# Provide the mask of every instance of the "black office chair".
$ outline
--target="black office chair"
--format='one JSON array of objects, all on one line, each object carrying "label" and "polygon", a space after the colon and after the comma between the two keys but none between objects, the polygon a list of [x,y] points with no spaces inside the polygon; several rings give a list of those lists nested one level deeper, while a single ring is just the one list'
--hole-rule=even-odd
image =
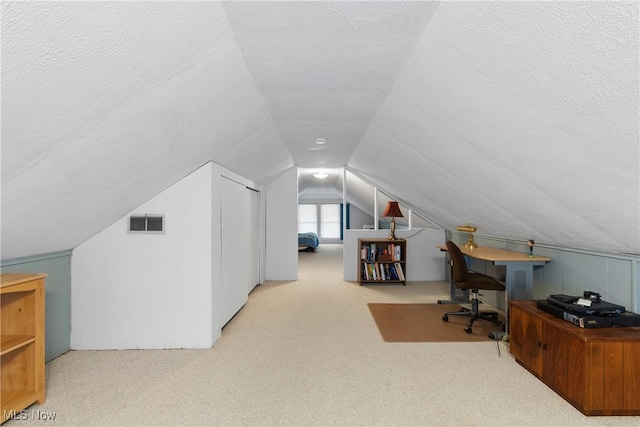
[{"label": "black office chair", "polygon": [[470,290],[472,294],[471,305],[471,311],[463,309],[455,312],[446,312],[443,316],[443,321],[448,321],[448,315],[465,315],[471,317],[468,323],[464,329],[466,333],[472,333],[472,326],[475,320],[482,319],[498,324],[502,323],[498,318],[498,313],[494,312],[481,312],[479,309],[479,299],[478,301],[479,290],[486,290],[505,291],[505,284],[490,276],[475,272],[469,271],[463,254],[458,246],[451,241],[447,241],[446,244],[448,250],[451,267],[451,273],[456,287],[463,290]]}]

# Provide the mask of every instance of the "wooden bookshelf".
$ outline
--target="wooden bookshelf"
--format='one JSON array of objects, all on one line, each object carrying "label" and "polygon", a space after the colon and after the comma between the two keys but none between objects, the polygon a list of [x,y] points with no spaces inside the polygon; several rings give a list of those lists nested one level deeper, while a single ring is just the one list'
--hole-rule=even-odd
[{"label": "wooden bookshelf", "polygon": [[45,349],[44,345],[45,335],[45,274],[12,274],[0,274],[0,353],[1,361],[0,384],[1,400],[0,409],[2,413],[1,424],[36,402],[43,404],[45,400]]},{"label": "wooden bookshelf", "polygon": [[406,240],[402,239],[391,240],[387,239],[361,238],[358,245],[358,282],[361,286],[363,284],[400,283],[406,286]]}]

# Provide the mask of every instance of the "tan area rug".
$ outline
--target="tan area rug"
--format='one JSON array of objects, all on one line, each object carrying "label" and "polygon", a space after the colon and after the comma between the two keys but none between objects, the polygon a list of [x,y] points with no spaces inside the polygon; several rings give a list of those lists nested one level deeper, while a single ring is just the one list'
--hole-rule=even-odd
[{"label": "tan area rug", "polygon": [[498,325],[482,320],[477,320],[473,325],[471,334],[465,333],[464,328],[469,321],[469,316],[450,315],[448,323],[442,320],[444,312],[459,310],[460,306],[456,304],[403,304],[369,303],[368,305],[382,338],[386,342],[468,342],[489,340],[488,333],[498,331]]}]

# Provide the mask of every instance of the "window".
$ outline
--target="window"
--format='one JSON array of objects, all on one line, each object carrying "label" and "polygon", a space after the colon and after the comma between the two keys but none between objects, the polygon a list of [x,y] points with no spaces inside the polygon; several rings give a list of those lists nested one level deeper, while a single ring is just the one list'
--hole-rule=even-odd
[{"label": "window", "polygon": [[341,225],[340,216],[340,204],[323,204],[320,206],[321,210],[321,233],[320,237],[327,239],[339,239],[340,237]]},{"label": "window", "polygon": [[298,232],[303,233],[312,232],[317,234],[317,206],[314,204],[298,204]]},{"label": "window", "polygon": [[320,239],[341,239],[341,204],[298,204],[298,233],[312,232],[317,234]]},{"label": "window", "polygon": [[131,215],[129,218],[129,226],[128,231],[131,233],[164,233],[164,217],[161,215]]}]

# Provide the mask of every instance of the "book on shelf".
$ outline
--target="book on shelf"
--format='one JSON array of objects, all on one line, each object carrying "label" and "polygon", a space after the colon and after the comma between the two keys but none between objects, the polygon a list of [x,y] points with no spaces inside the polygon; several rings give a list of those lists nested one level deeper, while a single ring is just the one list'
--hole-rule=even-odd
[{"label": "book on shelf", "polygon": [[391,280],[399,280],[398,277],[397,273],[395,269],[395,265],[393,264],[389,264],[388,263],[387,268],[389,272],[389,276]]},{"label": "book on shelf", "polygon": [[397,261],[394,265],[396,269],[397,274],[399,279],[397,280],[405,281],[405,277],[402,269],[402,265],[398,262]]},{"label": "book on shelf", "polygon": [[367,243],[361,246],[360,251],[360,259],[364,261],[388,261],[393,262],[402,260],[402,246],[391,243],[387,244]]},{"label": "book on shelf", "polygon": [[361,279],[368,281],[393,281],[391,280],[405,281],[404,272],[403,272],[401,263],[397,262],[393,263],[394,262],[364,262],[362,268]]}]

